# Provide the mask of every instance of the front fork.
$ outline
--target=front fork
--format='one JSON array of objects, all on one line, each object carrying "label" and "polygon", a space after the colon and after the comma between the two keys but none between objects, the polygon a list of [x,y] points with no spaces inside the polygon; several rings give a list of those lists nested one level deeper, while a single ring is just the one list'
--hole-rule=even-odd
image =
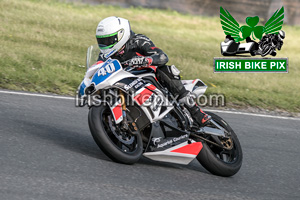
[{"label": "front fork", "polygon": [[121,90],[119,90],[119,95],[120,95],[122,111],[123,119],[121,123],[121,130],[124,131],[128,131],[132,133],[133,134],[135,134],[137,130],[138,130],[135,122],[128,122],[126,114],[127,109],[126,106],[125,96],[123,91]]},{"label": "front fork", "polygon": [[119,90],[120,100],[121,98],[121,104],[123,119],[121,123],[121,129],[125,131],[129,130],[128,129],[128,123],[126,113],[126,105],[124,93],[122,90]]}]

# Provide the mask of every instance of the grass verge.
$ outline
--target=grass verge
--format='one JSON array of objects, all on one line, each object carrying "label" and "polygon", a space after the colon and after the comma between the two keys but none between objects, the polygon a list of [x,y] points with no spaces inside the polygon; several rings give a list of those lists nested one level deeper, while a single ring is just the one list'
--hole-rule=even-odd
[{"label": "grass verge", "polygon": [[220,43],[224,38],[224,34],[221,28],[219,18],[211,18],[180,14],[174,11],[153,10],[140,8],[123,8],[103,5],[95,6],[65,3],[49,0],[44,1],[34,0],[1,0],[0,5],[1,38],[0,61],[0,87],[15,90],[24,90],[38,92],[48,92],[73,95],[84,75],[86,69],[78,67],[84,65],[85,54],[88,46],[95,43],[95,29],[99,21],[105,17],[114,15],[130,19],[132,28],[135,32],[144,34],[150,37],[156,45],[165,51],[170,59],[169,64],[176,64],[182,71],[182,75],[184,79],[200,78],[209,86],[208,93],[221,93],[225,94],[227,102],[231,105],[243,107],[247,106],[258,107],[272,110],[281,109],[293,112],[300,112],[300,59],[299,55],[300,51],[300,27],[284,26],[287,35],[282,51],[279,51],[277,57],[289,57],[289,73],[285,74],[242,73],[232,74],[213,74],[213,57],[220,57]]}]

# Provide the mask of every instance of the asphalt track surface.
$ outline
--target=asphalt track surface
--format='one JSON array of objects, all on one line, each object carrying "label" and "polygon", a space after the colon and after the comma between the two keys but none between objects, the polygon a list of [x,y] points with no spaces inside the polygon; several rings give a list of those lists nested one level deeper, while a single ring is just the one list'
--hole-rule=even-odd
[{"label": "asphalt track surface", "polygon": [[293,119],[282,119],[234,114],[218,113],[230,123],[237,134],[243,147],[244,159],[242,167],[238,174],[229,178],[218,177],[210,174],[196,160],[186,166],[157,162],[143,158],[135,165],[125,165],[114,163],[102,153],[90,135],[87,120],[88,108],[75,108],[75,102],[70,99],[60,99],[0,93],[0,150],[1,154],[0,189],[0,200],[53,199],[105,199],[152,199],[172,200],[179,199],[271,199],[283,200],[290,199],[300,199],[300,146],[300,121]]}]

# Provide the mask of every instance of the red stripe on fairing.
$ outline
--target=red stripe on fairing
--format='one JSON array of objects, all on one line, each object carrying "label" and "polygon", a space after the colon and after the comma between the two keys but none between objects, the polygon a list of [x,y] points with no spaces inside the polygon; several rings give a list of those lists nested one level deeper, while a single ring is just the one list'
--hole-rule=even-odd
[{"label": "red stripe on fairing", "polygon": [[148,89],[153,91],[154,90],[157,88],[155,86],[151,84],[152,85],[150,85],[145,88],[149,88]]},{"label": "red stripe on fairing", "polygon": [[150,66],[148,67],[154,70],[154,72],[156,72],[157,67],[155,66]]},{"label": "red stripe on fairing", "polygon": [[91,66],[92,67],[100,64],[104,62],[102,61],[97,61],[96,63]]},{"label": "red stripe on fairing", "polygon": [[147,67],[140,67],[136,69],[139,70],[150,68],[154,70],[155,73],[157,68],[156,66],[149,66]]},{"label": "red stripe on fairing", "polygon": [[153,93],[153,92],[145,88],[142,92],[135,96],[134,98],[139,105],[141,105],[150,98],[150,97]]},{"label": "red stripe on fairing", "polygon": [[136,53],[137,56],[141,56],[145,57],[145,56],[137,52]]},{"label": "red stripe on fairing", "polygon": [[114,108],[112,110],[115,117],[116,121],[122,116],[122,107],[120,103],[119,105],[118,105]]},{"label": "red stripe on fairing", "polygon": [[189,144],[184,146],[177,149],[172,150],[171,152],[181,153],[186,154],[198,155],[201,150],[203,147],[202,143],[200,142],[194,142],[196,143]]}]

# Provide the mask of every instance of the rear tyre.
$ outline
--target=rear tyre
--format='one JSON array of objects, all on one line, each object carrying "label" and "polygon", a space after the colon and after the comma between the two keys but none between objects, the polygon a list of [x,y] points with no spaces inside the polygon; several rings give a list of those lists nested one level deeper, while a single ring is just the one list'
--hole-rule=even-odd
[{"label": "rear tyre", "polygon": [[[110,109],[107,105],[96,106],[90,108],[88,117],[89,127],[92,135],[95,141],[101,150],[111,159],[116,162],[126,164],[133,164],[137,162],[140,158],[143,152],[143,146],[141,137],[140,133],[133,135],[128,132],[121,131],[115,123]],[[127,114],[128,121],[132,121],[131,117]]]},{"label": "rear tyre", "polygon": [[241,167],[242,163],[243,156],[241,146],[238,139],[236,135],[230,126],[220,117],[210,112],[205,112],[212,117],[212,119],[230,133],[231,133],[231,139],[233,146],[231,150],[225,150],[219,147],[217,147],[207,142],[203,142],[203,147],[199,154],[198,153],[197,159],[205,169],[206,169],[210,172],[215,175],[226,177],[232,176],[238,172]]}]

